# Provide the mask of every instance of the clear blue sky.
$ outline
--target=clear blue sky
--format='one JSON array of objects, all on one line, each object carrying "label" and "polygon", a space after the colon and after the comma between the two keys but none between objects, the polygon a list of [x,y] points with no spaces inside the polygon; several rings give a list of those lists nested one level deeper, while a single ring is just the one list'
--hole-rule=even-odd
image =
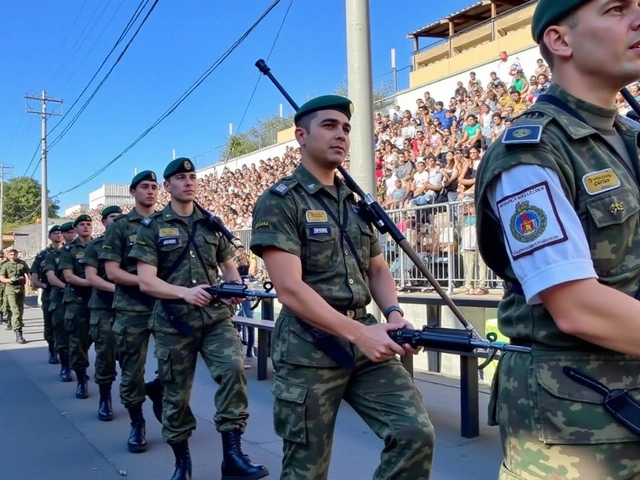
[{"label": "clear blue sky", "polygon": [[[216,0],[161,0],[131,46],[80,118],[49,154],[49,189],[52,196],[77,184],[115,157],[147,128],[260,16],[273,0],[224,1]],[[44,88],[50,96],[64,99],[62,113],[66,112],[82,91],[120,35],[138,5],[139,0],[24,0],[3,2],[0,39],[0,160],[14,167],[14,176],[23,176],[40,138],[40,116],[26,114],[24,95],[38,94]],[[153,169],[160,175],[175,148],[179,156],[199,157],[198,168],[215,163],[231,122],[236,130],[258,75],[254,62],[267,56],[290,0],[283,0],[251,35],[172,115],[100,176],[74,191],[57,197],[62,208],[88,201],[88,194],[105,183],[129,183],[135,169]],[[269,62],[275,75],[295,99],[328,93],[347,78],[344,0],[295,0]],[[398,69],[409,66],[413,43],[406,34],[474,3],[470,0],[438,2],[431,0],[370,0],[373,73],[374,78],[390,73],[390,50],[395,47]],[[250,128],[258,118],[277,113],[282,102],[287,115],[293,111],[269,81],[263,76],[240,132]],[[115,61],[113,55],[75,108],[49,136],[49,141],[56,139]],[[399,88],[408,87],[408,68],[399,73]],[[48,123],[50,131],[61,119],[53,116]],[[39,102],[29,101],[30,108],[40,108]],[[33,176],[41,180],[40,167]],[[120,52],[125,42],[115,51]]]}]

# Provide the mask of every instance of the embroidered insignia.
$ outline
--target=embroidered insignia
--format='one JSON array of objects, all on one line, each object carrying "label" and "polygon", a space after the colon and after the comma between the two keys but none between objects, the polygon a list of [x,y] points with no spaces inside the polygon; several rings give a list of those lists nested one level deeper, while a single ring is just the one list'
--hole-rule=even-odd
[{"label": "embroidered insignia", "polygon": [[308,210],[305,215],[307,222],[312,223],[323,223],[328,221],[327,213],[323,210]]},{"label": "embroidered insignia", "polygon": [[518,241],[525,243],[532,242],[540,237],[544,232],[547,226],[547,217],[543,210],[536,206],[530,205],[528,201],[524,201],[516,204],[515,212],[512,216],[510,221],[511,233]]},{"label": "embroidered insignia", "polygon": [[612,169],[610,168],[603,170],[589,173],[583,176],[582,181],[584,188],[589,195],[594,195],[615,189],[620,187],[621,183],[619,179]]},{"label": "embroidered insignia", "polygon": [[261,221],[257,223],[255,228],[257,229],[261,228],[265,228],[269,227],[269,222],[267,221]]},{"label": "embroidered insignia", "polygon": [[190,161],[186,160],[183,163],[184,168],[187,170],[191,170],[192,166]]},{"label": "embroidered insignia", "polygon": [[542,126],[538,125],[528,125],[524,126],[516,126],[506,129],[502,139],[502,144],[532,144],[539,143],[542,135]]},{"label": "embroidered insignia", "polygon": [[178,237],[179,235],[179,230],[176,228],[161,228],[159,231],[159,237]]},{"label": "embroidered insignia", "polygon": [[610,209],[611,213],[615,215],[616,214],[624,211],[624,204],[621,202],[615,202],[611,204]]}]

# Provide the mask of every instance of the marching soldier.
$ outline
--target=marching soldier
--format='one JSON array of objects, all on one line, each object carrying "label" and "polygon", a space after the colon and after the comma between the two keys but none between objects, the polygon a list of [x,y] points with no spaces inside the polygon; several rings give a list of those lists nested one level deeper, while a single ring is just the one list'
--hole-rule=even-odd
[{"label": "marching soldier", "polygon": [[50,311],[50,298],[52,288],[46,278],[44,267],[46,257],[51,251],[62,249],[63,237],[59,225],[53,225],[49,230],[48,236],[51,243],[48,247],[37,254],[31,267],[31,282],[34,287],[41,289],[41,306],[43,314],[44,328],[44,338],[48,345],[49,359],[49,364],[58,364],[59,360],[55,350],[55,342],[53,322],[53,312]]},{"label": "marching soldier", "polygon": [[[116,353],[115,338],[112,331],[112,326],[115,314],[112,307],[114,296],[115,285],[108,280],[104,266],[104,262],[98,259],[104,244],[104,234],[90,242],[86,249],[82,262],[84,266],[86,279],[93,288],[89,302],[90,316],[90,334],[95,346],[95,381],[99,388],[98,418],[102,421],[111,421],[113,417],[111,394],[111,387],[117,376],[116,367]],[[101,219],[105,229],[123,212],[119,206],[110,206],[103,209],[101,213]]]},{"label": "marching soldier", "polygon": [[0,269],[0,280],[5,286],[5,292],[6,300],[11,317],[11,325],[16,335],[16,343],[22,344],[27,343],[23,336],[23,316],[25,297],[25,289],[29,282],[29,267],[25,261],[18,258],[18,252],[15,248],[8,251],[8,261],[4,263]]},{"label": "marching soldier", "polygon": [[88,305],[91,294],[91,286],[85,278],[83,259],[87,246],[91,240],[92,230],[92,220],[89,215],[83,214],[74,219],[73,226],[79,236],[64,247],[60,257],[59,267],[63,274],[66,282],[64,297],[65,311],[64,318],[65,328],[70,332],[69,341],[70,363],[71,368],[76,374],[77,383],[76,398],[81,399],[88,399],[88,377],[85,370],[89,367],[88,352],[91,342],[89,323],[89,312]]},{"label": "marching soldier", "polygon": [[155,355],[158,360],[159,376],[165,388],[162,423],[164,440],[172,447],[176,460],[176,467],[172,480],[186,480],[191,478],[191,463],[188,440],[196,426],[196,420],[189,406],[198,352],[202,356],[212,377],[219,385],[214,399],[217,412],[214,418],[216,429],[221,432],[223,448],[222,480],[258,479],[269,475],[264,465],[252,464],[241,448],[241,435],[245,430],[249,413],[241,343],[228,306],[210,304],[212,298],[203,288],[218,280],[218,266],[225,281],[241,281],[234,263],[233,247],[226,238],[219,236],[216,229],[195,203],[198,184],[194,165],[189,159],[180,158],[169,163],[164,172],[164,187],[170,193],[171,201],[162,211],[154,214],[142,222],[129,258],[136,259],[141,290],[161,300],[156,303],[152,319],[153,329],[156,336]]}]

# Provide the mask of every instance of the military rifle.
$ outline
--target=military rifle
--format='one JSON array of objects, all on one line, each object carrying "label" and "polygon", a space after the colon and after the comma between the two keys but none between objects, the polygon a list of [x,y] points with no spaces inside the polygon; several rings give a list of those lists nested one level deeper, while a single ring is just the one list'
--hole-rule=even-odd
[{"label": "military rifle", "polygon": [[[381,234],[389,234],[412,261],[432,286],[464,327],[457,336],[452,333],[455,329],[447,329],[430,325],[420,330],[398,330],[402,333],[390,332],[391,338],[400,344],[409,343],[404,340],[409,339],[415,342],[420,341],[422,345],[431,348],[439,348],[461,352],[472,352],[477,348],[487,349],[489,357],[478,369],[484,368],[498,351],[507,351],[530,352],[532,348],[515,346],[502,342],[498,342],[495,334],[491,335],[492,341],[486,340],[480,336],[471,323],[467,321],[460,310],[442,288],[381,205],[369,194],[364,192],[346,170],[341,165],[336,168],[344,180],[345,185],[360,198],[358,204],[361,213],[366,220],[375,226]],[[259,59],[255,64],[259,71],[269,78],[275,86],[296,111],[300,108],[273,75],[270,68],[263,59]]]},{"label": "military rifle", "polygon": [[263,285],[263,289],[250,289],[248,285],[243,283],[223,282],[217,285],[212,285],[203,289],[213,297],[212,303],[216,304],[223,303],[232,298],[240,298],[251,301],[256,303],[251,308],[252,311],[257,307],[261,300],[265,298],[277,298],[277,294],[272,292],[273,288],[272,282],[266,281]]}]

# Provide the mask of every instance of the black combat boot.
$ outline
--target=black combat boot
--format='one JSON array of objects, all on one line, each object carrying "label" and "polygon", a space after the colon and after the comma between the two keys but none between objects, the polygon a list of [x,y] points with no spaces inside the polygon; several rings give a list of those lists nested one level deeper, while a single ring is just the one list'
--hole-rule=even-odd
[{"label": "black combat boot", "polygon": [[48,346],[49,356],[48,363],[51,364],[56,364],[60,363],[57,355],[54,348],[54,343],[52,342],[48,342]]},{"label": "black combat boot", "polygon": [[72,382],[72,377],[69,362],[69,353],[59,353],[61,365],[60,377],[62,382]]},{"label": "black combat boot", "polygon": [[175,455],[175,470],[171,480],[192,480],[192,464],[190,456],[188,441],[184,440],[176,444],[170,445]]},{"label": "black combat boot", "polygon": [[132,428],[127,442],[129,451],[133,453],[140,453],[146,451],[146,425],[142,410],[142,403],[140,405],[129,407],[128,410],[130,416]]},{"label": "black combat boot", "polygon": [[256,480],[268,476],[269,472],[264,465],[259,465],[251,463],[249,457],[242,452],[241,443],[241,433],[238,429],[234,430],[221,432],[223,447],[223,460],[221,470],[222,475],[221,480]]},{"label": "black combat boot", "polygon": [[77,382],[77,387],[75,396],[79,399],[86,399],[89,397],[88,392],[88,382],[89,378],[86,374],[86,369],[78,369],[80,370],[75,370],[76,374]]},{"label": "black combat boot", "polygon": [[153,411],[155,416],[160,423],[162,423],[162,413],[163,395],[164,391],[163,386],[160,380],[157,378],[152,381],[145,383],[146,394],[152,402],[153,406]]},{"label": "black combat boot", "polygon": [[16,343],[21,344],[25,344],[26,342],[26,341],[23,336],[23,334],[21,330],[17,331],[16,332]]},{"label": "black combat boot", "polygon": [[113,418],[112,402],[111,391],[111,382],[106,384],[100,384],[99,389],[100,395],[98,413],[98,417],[100,421],[111,421]]}]

